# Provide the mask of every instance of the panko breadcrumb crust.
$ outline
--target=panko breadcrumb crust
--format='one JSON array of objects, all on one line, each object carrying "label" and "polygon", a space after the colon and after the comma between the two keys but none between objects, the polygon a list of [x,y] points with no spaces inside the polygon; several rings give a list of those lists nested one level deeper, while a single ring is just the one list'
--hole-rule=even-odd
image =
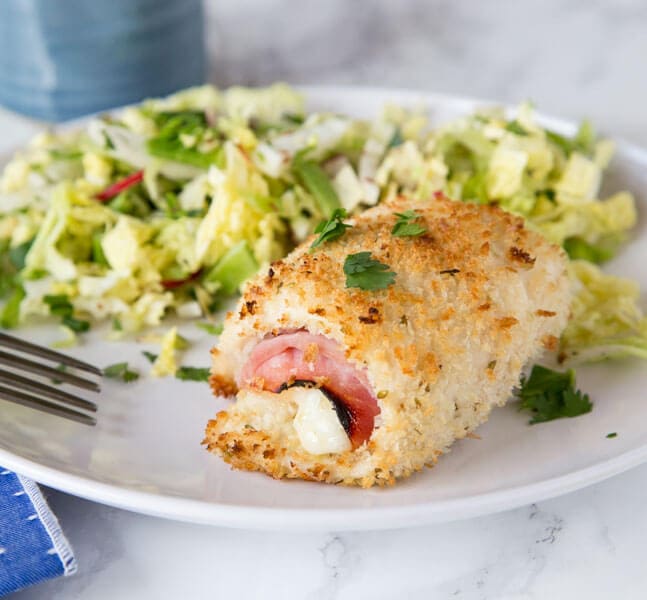
[{"label": "panko breadcrumb crust", "polygon": [[[544,348],[553,349],[568,319],[570,298],[564,251],[524,227],[523,220],[492,206],[467,204],[438,197],[421,203],[401,198],[361,213],[342,237],[309,253],[310,239],[248,283],[235,311],[228,314],[218,347],[213,349],[211,385],[215,395],[234,396],[237,378],[253,347],[265,336],[300,328],[334,339],[344,351],[347,360],[365,372],[376,394],[381,412],[371,439],[355,450],[339,454],[311,455],[302,448],[292,423],[297,406],[275,394],[252,395],[241,391],[235,404],[208,422],[204,444],[234,467],[265,472],[275,478],[295,478],[368,487],[389,484],[435,462],[455,440],[463,438],[487,419],[492,407],[504,405],[527,362],[537,357]],[[396,282],[385,290],[368,291],[345,287],[343,264],[347,255],[367,250],[396,273]],[[416,210],[428,232],[418,237],[394,237],[391,232],[399,211]]]}]

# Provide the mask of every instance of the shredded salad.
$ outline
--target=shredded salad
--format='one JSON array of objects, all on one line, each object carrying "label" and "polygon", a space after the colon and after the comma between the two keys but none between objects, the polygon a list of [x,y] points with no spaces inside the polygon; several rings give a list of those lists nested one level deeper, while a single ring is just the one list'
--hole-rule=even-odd
[{"label": "shredded salad", "polygon": [[[114,338],[158,324],[169,314],[188,319],[208,317],[257,270],[282,256],[341,208],[350,215],[401,193],[425,200],[440,190],[452,199],[481,203],[494,203],[525,218],[528,225],[563,247],[571,258],[570,275],[575,292],[571,320],[561,339],[560,357],[565,362],[631,355],[647,358],[647,320],[638,305],[637,284],[602,272],[598,265],[614,256],[637,220],[634,199],[627,191],[599,198],[601,179],[614,151],[613,142],[597,139],[591,125],[584,122],[573,138],[546,129],[536,119],[531,104],[521,104],[512,120],[502,109],[486,109],[434,128],[424,112],[391,106],[372,122],[332,113],[306,113],[301,94],[282,83],[259,89],[198,87],[93,119],[82,129],[42,133],[7,164],[0,180],[0,294],[3,302],[0,325],[10,329],[39,316],[59,318],[69,344],[98,321],[109,321]],[[164,371],[164,356],[159,357],[157,367]]]}]

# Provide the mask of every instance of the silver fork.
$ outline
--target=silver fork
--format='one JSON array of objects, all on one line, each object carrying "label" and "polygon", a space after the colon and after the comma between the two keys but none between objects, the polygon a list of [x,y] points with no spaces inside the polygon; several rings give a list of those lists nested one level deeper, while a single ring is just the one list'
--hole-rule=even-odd
[{"label": "silver fork", "polygon": [[100,392],[100,387],[98,383],[65,370],[69,368],[99,376],[103,374],[99,368],[69,356],[0,332],[0,347],[54,362],[59,364],[59,368],[31,360],[22,356],[0,350],[0,365],[9,367],[11,371],[0,367],[0,399],[8,401],[91,426],[96,424],[96,418],[83,410],[94,414],[98,409],[95,403],[74,395],[58,387],[48,385],[36,379],[23,376],[19,372],[28,373],[49,379],[53,382],[69,384],[93,392]]}]

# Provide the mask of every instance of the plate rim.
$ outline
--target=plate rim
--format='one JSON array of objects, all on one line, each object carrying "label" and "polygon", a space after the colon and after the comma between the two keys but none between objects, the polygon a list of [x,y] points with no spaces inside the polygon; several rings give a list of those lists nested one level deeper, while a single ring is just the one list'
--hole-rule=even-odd
[{"label": "plate rim", "polygon": [[[240,529],[296,532],[381,530],[411,527],[454,521],[498,513],[570,493],[629,470],[647,461],[647,443],[606,460],[554,477],[494,491],[444,500],[420,501],[385,507],[301,508],[259,507],[220,503],[140,490],[103,482],[44,465],[0,447],[0,463],[6,469],[10,469],[51,488],[99,503],[147,515],[187,522]],[[326,85],[293,85],[307,96],[322,94],[342,96],[356,95],[397,96],[413,101],[419,100],[430,106],[437,104],[452,105],[469,109],[479,105],[501,106],[509,112],[518,105],[482,98],[434,92],[410,88],[330,84]],[[617,147],[616,156],[647,164],[647,150],[620,137],[611,136]],[[540,123],[564,132],[573,132],[576,126],[574,121],[537,112]],[[80,126],[96,115],[88,115],[55,126],[56,130]],[[119,111],[121,107],[117,107],[107,112]]]},{"label": "plate rim", "polygon": [[647,462],[647,444],[607,460],[560,476],[510,488],[448,500],[412,503],[395,506],[320,509],[239,506],[191,499],[173,495],[148,492],[101,482],[85,477],[64,472],[21,457],[0,448],[0,461],[5,469],[9,469],[51,488],[102,504],[141,514],[191,523],[247,530],[303,532],[390,530],[463,520],[502,512],[571,493],[620,474]]}]

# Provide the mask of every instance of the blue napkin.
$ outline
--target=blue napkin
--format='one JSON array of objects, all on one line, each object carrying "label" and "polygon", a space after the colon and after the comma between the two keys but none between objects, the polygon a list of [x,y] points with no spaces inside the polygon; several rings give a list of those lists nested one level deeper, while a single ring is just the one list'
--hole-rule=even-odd
[{"label": "blue napkin", "polygon": [[0,597],[27,586],[62,575],[69,575],[75,572],[77,568],[75,559],[68,542],[61,531],[58,521],[50,510],[37,485],[28,479],[0,467]]}]

